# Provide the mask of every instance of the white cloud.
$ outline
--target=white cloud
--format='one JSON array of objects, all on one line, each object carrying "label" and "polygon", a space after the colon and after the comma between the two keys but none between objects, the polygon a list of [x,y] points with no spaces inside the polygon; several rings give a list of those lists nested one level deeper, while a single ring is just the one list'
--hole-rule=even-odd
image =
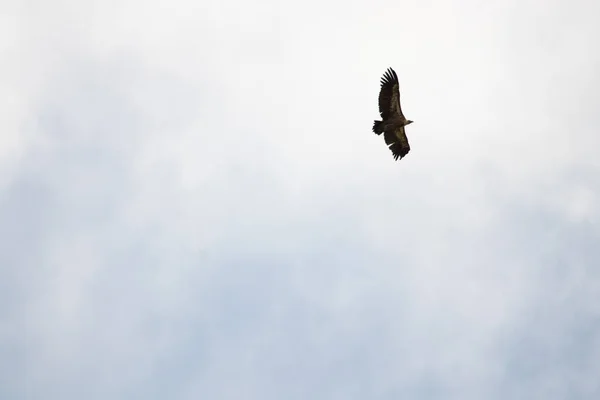
[{"label": "white cloud", "polygon": [[[132,0],[123,2],[36,2],[11,6],[2,18],[1,106],[9,111],[1,117],[0,183],[4,192],[0,202],[0,317],[0,342],[3,398],[341,398],[597,398],[597,302],[600,281],[594,267],[598,259],[598,145],[596,28],[593,2],[510,2],[497,5],[472,2],[354,2],[346,3],[141,2]],[[413,151],[396,163],[381,139],[371,133],[380,76],[389,65],[399,72],[405,114],[416,122],[407,130]]]}]

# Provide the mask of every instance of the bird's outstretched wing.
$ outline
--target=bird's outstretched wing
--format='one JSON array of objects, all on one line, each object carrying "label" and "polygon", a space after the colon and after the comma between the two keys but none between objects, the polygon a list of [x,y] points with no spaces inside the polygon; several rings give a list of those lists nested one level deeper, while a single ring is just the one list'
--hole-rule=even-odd
[{"label": "bird's outstretched wing", "polygon": [[398,77],[397,77],[396,73],[392,68],[388,68],[381,79],[381,86],[379,96],[379,110],[381,117],[385,120],[389,118],[393,115],[404,117],[401,109]]},{"label": "bird's outstretched wing", "polygon": [[385,141],[389,148],[392,152],[395,160],[401,159],[408,154],[410,150],[410,146],[403,126],[400,126],[392,130],[385,131],[384,136]]}]

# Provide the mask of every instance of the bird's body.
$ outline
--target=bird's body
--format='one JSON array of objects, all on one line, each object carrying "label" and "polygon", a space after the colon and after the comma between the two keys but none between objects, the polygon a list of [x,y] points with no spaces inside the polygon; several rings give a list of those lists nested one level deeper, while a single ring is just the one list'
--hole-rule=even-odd
[{"label": "bird's body", "polygon": [[373,122],[373,132],[379,135],[383,132],[385,142],[392,152],[395,160],[402,159],[411,150],[405,132],[405,126],[413,122],[405,118],[402,112],[400,101],[399,84],[397,76],[395,72],[392,68],[388,68],[381,80],[381,87],[379,95],[379,110],[382,120]]}]

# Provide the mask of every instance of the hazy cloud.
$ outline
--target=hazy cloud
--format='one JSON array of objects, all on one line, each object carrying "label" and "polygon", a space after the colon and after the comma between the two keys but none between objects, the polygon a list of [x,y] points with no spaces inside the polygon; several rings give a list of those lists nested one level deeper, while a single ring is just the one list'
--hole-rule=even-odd
[{"label": "hazy cloud", "polygon": [[[478,3],[474,1],[432,2],[228,2],[91,1],[11,2],[0,15],[2,133],[0,145],[0,397],[10,399],[198,399],[397,399],[503,399],[507,398],[596,399],[600,393],[599,261],[600,219],[598,82],[597,3],[588,1]],[[405,115],[416,122],[407,129],[413,151],[398,163],[371,130],[381,75],[391,65],[399,74]]]}]

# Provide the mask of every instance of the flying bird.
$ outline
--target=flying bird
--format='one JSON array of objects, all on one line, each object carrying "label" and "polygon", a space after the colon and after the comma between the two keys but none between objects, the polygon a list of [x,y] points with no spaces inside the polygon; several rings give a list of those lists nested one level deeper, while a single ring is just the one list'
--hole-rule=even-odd
[{"label": "flying bird", "polygon": [[399,84],[397,74],[392,68],[388,68],[381,79],[381,85],[378,102],[381,121],[375,120],[372,129],[377,135],[384,133],[384,139],[386,144],[392,152],[395,160],[401,159],[409,153],[410,149],[407,137],[405,133],[405,126],[414,122],[405,118],[402,111],[400,101]]}]

